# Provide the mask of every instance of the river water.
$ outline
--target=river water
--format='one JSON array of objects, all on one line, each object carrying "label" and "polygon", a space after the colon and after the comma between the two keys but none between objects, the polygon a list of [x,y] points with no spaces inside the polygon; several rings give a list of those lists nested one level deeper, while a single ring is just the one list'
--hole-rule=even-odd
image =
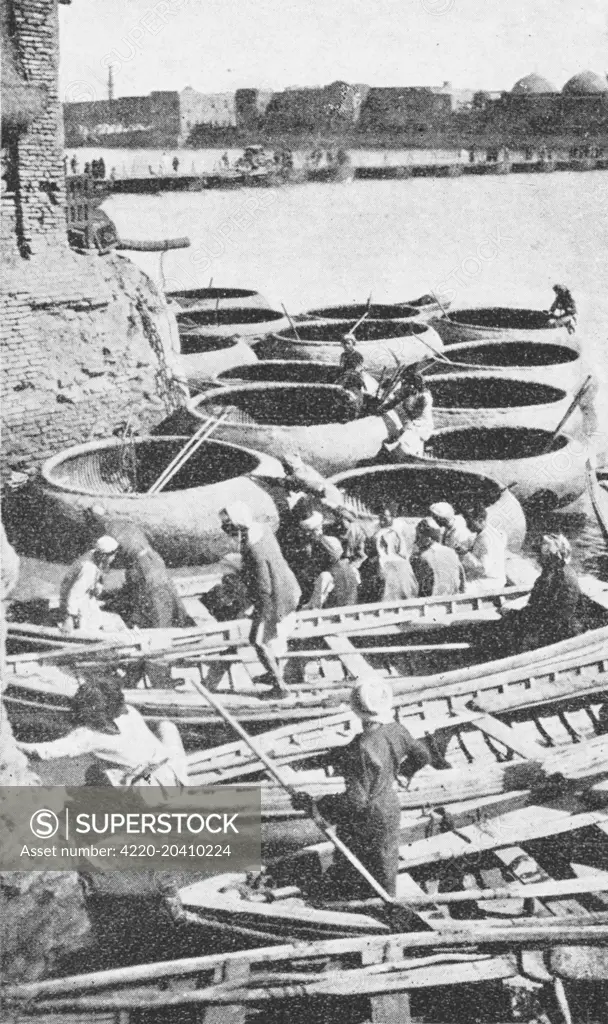
[{"label": "river water", "polygon": [[[371,293],[375,301],[404,301],[434,289],[453,300],[453,306],[508,305],[548,308],[553,298],[551,287],[557,281],[571,288],[579,309],[579,332],[585,356],[599,383],[596,430],[591,440],[602,460],[608,447],[608,222],[606,211],[608,172],[590,172],[378,181],[357,180],[346,184],[306,184],[278,188],[112,197],[103,205],[123,237],[154,239],[188,235],[191,248],[165,254],[164,270],[169,288],[207,285],[248,287],[262,292],[277,309],[282,302],[294,314],[317,305],[366,300]],[[585,498],[568,512],[536,525],[543,529],[560,527],[575,541],[577,565],[602,572],[601,537]],[[133,260],[160,282],[160,260],[157,254],[133,253]],[[110,151],[103,154],[109,167]]]}]

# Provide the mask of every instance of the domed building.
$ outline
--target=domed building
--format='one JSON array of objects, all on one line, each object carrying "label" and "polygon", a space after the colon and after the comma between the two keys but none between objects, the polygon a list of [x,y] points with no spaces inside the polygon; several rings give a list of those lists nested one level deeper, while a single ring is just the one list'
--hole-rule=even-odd
[{"label": "domed building", "polygon": [[606,78],[594,72],[587,70],[572,77],[564,86],[562,91],[564,94],[577,95],[588,95],[606,93],[608,92],[608,82]]},{"label": "domed building", "polygon": [[556,93],[557,91],[553,85],[545,78],[535,73],[531,73],[517,81],[513,87],[512,93],[518,95],[534,95]]}]

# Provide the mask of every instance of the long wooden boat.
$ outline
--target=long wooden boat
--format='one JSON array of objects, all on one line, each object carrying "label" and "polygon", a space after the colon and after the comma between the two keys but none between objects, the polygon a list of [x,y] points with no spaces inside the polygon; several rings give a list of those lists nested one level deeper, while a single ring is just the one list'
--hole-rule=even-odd
[{"label": "long wooden boat", "polygon": [[[368,318],[359,325],[356,332],[357,348],[363,357],[365,369],[376,377],[387,371],[394,372],[396,365],[413,365],[429,359],[443,348],[441,338],[431,325],[419,319],[385,320],[373,320]],[[274,332],[259,343],[257,349],[260,358],[295,359],[333,364],[338,364],[342,351],[342,338],[355,326],[356,318],[347,320],[305,321],[290,328]]]},{"label": "long wooden boat", "polygon": [[533,341],[502,340],[498,341],[483,340],[450,344],[447,355],[453,366],[443,360],[428,364],[423,369],[425,376],[449,373],[477,372],[484,371],[494,376],[504,375],[564,389],[569,392],[576,391],[582,382],[584,375],[583,361],[579,352],[567,345],[544,342],[540,344]]},{"label": "long wooden boat", "polygon": [[[388,942],[385,933],[305,943],[290,941],[234,952],[216,952],[201,956],[193,955],[5,987],[4,996],[8,1014],[27,1024],[42,1017],[60,1024],[121,1022],[135,1024],[145,1015],[166,1021],[185,1018],[207,1024],[229,1018],[239,1024],[248,1024],[262,1013],[275,1019],[310,1019],[311,1009],[321,1024],[337,1018],[401,1022],[410,1018],[410,996],[415,996],[417,1012],[425,1019],[463,1007],[487,995],[486,1010],[491,1021],[503,1020],[512,1001],[507,992],[524,997],[531,985],[522,976],[535,968],[534,979],[543,982],[569,977],[564,956],[581,956],[590,964],[595,956],[599,967],[608,933],[603,913],[589,913],[558,921],[555,899],[545,915],[510,923],[490,920],[445,924],[438,910],[423,931],[395,931]],[[577,988],[579,1001],[586,995],[592,1004],[594,989]],[[545,949],[555,974],[549,973],[541,958]],[[523,884],[517,883],[513,888],[519,897]],[[188,921],[183,915],[180,922],[184,931]],[[525,891],[538,892],[537,885]]]},{"label": "long wooden boat", "polygon": [[604,489],[600,485],[595,468],[591,460],[588,460],[586,465],[587,487],[593,509],[595,513],[601,533],[608,546],[608,495]]},{"label": "long wooden boat", "polygon": [[258,359],[252,347],[239,337],[217,337],[192,331],[178,335],[180,352],[175,361],[176,366],[181,372],[181,376],[186,380],[192,395],[196,394],[210,383],[217,374],[236,366],[255,364]]},{"label": "long wooden boat", "polygon": [[529,341],[562,345],[580,351],[580,345],[575,336],[569,333],[564,323],[557,320],[543,310],[506,307],[482,307],[476,308],[450,310],[449,314],[433,320],[433,325],[446,345],[461,342],[470,342],[483,340],[500,341]]},{"label": "long wooden boat", "polygon": [[[216,307],[227,308],[235,307],[240,308],[268,308],[268,303],[264,296],[257,291],[243,288],[215,287],[210,286],[205,288],[192,288],[166,291],[166,298],[176,303],[184,311],[189,310],[193,312],[206,309],[211,309],[215,311]],[[177,314],[179,322],[181,314]]]},{"label": "long wooden boat", "polygon": [[511,490],[526,509],[552,511],[567,506],[579,498],[586,488],[585,465],[589,448],[584,440],[561,433],[556,438],[551,431],[521,427],[449,427],[435,432],[421,460],[486,475]]},{"label": "long wooden boat", "polygon": [[270,309],[245,306],[233,306],[226,308],[221,307],[185,311],[179,317],[179,333],[186,334],[191,331],[196,333],[217,336],[259,338],[274,332],[281,331],[290,325],[287,318],[283,313]]},{"label": "long wooden boat", "polygon": [[205,442],[161,492],[151,495],[146,492],[187,441],[187,437],[137,438],[124,443],[119,440],[93,442],[68,449],[44,463],[37,487],[40,507],[40,523],[37,535],[48,557],[66,560],[85,549],[89,539],[85,534],[83,510],[101,502],[112,516],[127,518],[143,529],[154,547],[169,565],[192,565],[217,561],[233,547],[221,528],[219,513],[230,501],[243,500],[249,504],[257,518],[276,530],[279,516],[268,480],[280,480],[283,476],[282,465],[268,456],[216,440]]},{"label": "long wooden boat", "polygon": [[[257,733],[315,718],[321,719],[347,709],[352,678],[388,673],[399,708],[424,703],[430,717],[446,717],[455,698],[478,699],[509,684],[510,692],[525,692],[544,666],[553,673],[561,660],[604,656],[608,639],[606,620],[606,596],[597,580],[593,600],[588,603],[589,632],[535,651],[488,661],[490,633],[498,615],[497,610],[506,600],[525,601],[526,590],[514,588],[486,598],[472,596],[404,602],[400,606],[382,605],[300,613],[292,644],[297,660],[321,664],[329,660],[337,666],[328,677],[293,682],[291,701],[259,700],[256,683],[247,672],[247,683],[234,691],[223,691],[223,699],[247,729]],[[214,712],[187,682],[198,679],[206,664],[223,655],[227,647],[242,647],[246,642],[248,622],[242,619],[235,623],[222,623],[187,635],[154,651],[149,637],[143,637],[138,650],[134,642],[95,653],[89,648],[82,652],[14,653],[17,640],[21,650],[28,633],[18,627],[10,630],[7,684],[3,698],[16,729],[37,727],[57,733],[65,730],[69,717],[69,700],[83,671],[103,672],[109,664],[140,665],[143,660],[159,660],[173,667],[173,675],[185,681],[182,691],[133,689],[124,691],[127,701],[138,708],[150,725],[168,719],[176,723],[187,746],[220,744],[229,738]],[[446,639],[462,645],[455,649],[440,646]],[[247,655],[237,654],[234,662],[248,661]],[[41,661],[45,664],[44,675],[36,670]],[[397,633],[388,629],[400,623]],[[454,667],[456,654],[461,667]]]}]

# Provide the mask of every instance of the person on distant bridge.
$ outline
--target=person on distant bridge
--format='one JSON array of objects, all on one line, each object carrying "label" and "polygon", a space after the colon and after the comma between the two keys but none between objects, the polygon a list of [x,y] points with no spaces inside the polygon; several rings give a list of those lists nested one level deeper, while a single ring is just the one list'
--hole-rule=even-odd
[{"label": "person on distant bridge", "polygon": [[548,312],[557,319],[565,322],[569,333],[573,333],[575,327],[577,315],[577,308],[570,290],[564,286],[559,284],[554,284],[553,289],[555,294],[555,298]]},{"label": "person on distant bridge", "polygon": [[78,161],[75,153],[70,162],[70,167],[73,175],[76,175],[78,172]]},{"label": "person on distant bridge", "polygon": [[179,160],[177,156],[174,156],[173,160],[172,161],[172,167],[175,174],[177,174],[179,167]]}]

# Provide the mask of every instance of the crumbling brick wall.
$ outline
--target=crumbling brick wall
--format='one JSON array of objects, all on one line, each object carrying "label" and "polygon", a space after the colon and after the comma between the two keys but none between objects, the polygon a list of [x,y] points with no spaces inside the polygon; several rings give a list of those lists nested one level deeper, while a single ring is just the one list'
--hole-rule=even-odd
[{"label": "crumbling brick wall", "polygon": [[19,243],[23,254],[42,252],[48,246],[67,247],[65,224],[65,180],[63,164],[63,129],[58,88],[58,72],[59,50],[57,0],[9,0],[11,17],[11,40],[21,71],[28,82],[45,89],[44,109],[19,136],[15,144],[17,165],[16,198],[19,220]]},{"label": "crumbling brick wall", "polygon": [[[26,468],[71,444],[109,436],[128,420],[131,428],[142,432],[176,405],[162,352],[170,350],[170,325],[167,304],[150,279],[130,261],[118,255],[78,255],[66,250],[59,261],[33,258],[5,264],[0,303],[0,339],[2,347],[2,411],[4,470]],[[154,352],[151,344],[163,350]]]}]

